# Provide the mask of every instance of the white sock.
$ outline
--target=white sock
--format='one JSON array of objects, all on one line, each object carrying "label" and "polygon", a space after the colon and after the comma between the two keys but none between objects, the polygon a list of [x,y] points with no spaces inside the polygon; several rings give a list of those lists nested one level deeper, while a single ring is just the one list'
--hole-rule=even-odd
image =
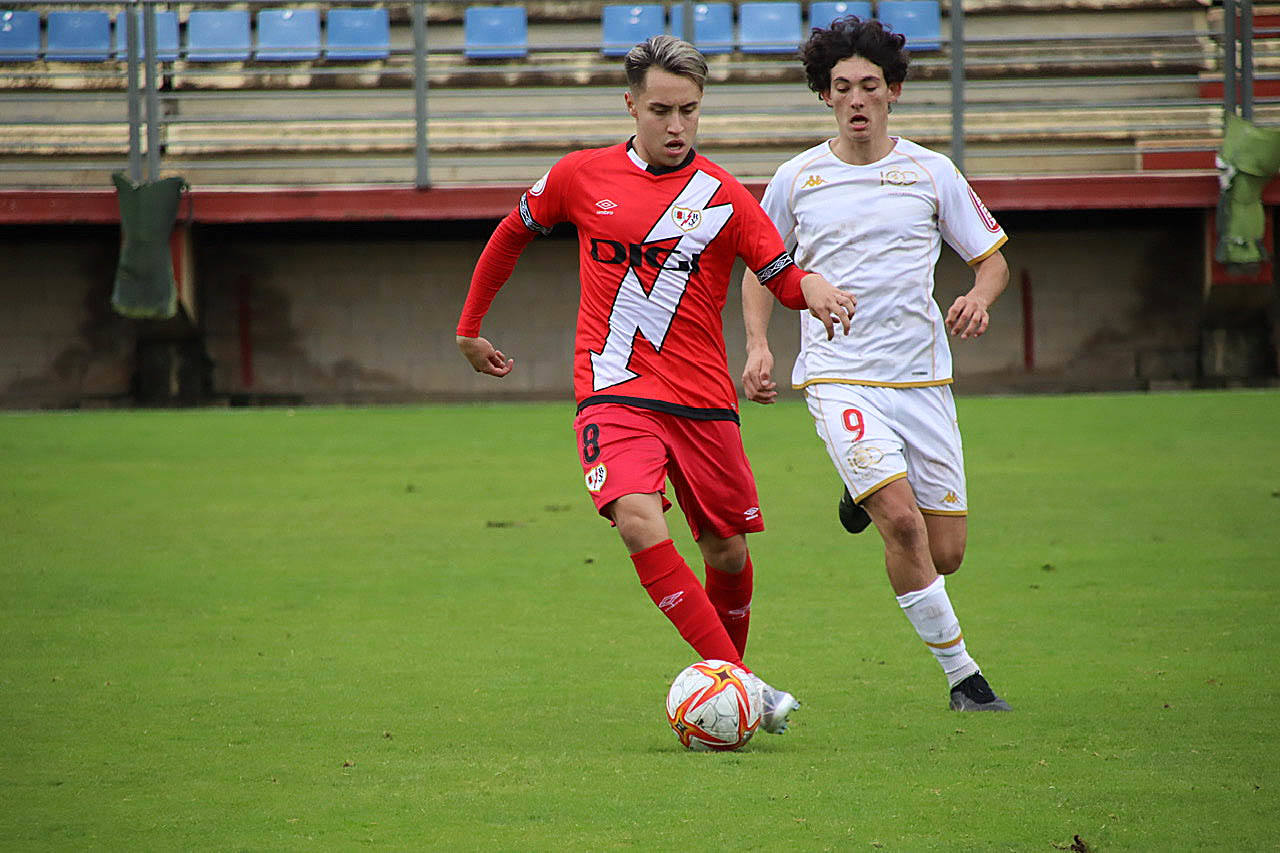
[{"label": "white sock", "polygon": [[963,635],[946,591],[943,577],[939,576],[936,580],[924,589],[913,591],[897,597],[897,601],[923,641],[933,654],[947,676],[951,688],[980,669],[966,651]]}]

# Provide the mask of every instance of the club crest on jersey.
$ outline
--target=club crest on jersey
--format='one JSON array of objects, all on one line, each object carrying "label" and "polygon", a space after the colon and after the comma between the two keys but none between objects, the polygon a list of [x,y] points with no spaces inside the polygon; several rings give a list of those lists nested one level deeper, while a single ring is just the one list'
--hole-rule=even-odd
[{"label": "club crest on jersey", "polygon": [[674,206],[671,213],[672,219],[679,228],[686,232],[690,232],[696,229],[702,222],[703,215],[701,210],[678,206]]},{"label": "club crest on jersey", "polygon": [[883,458],[884,454],[879,448],[867,443],[856,443],[852,448],[848,461],[852,468],[857,471],[863,471],[879,463]]},{"label": "club crest on jersey", "polygon": [[599,492],[603,487],[607,478],[607,468],[603,463],[597,465],[586,473],[585,481],[588,491],[593,492]]},{"label": "club crest on jersey", "polygon": [[881,186],[887,185],[900,186],[909,186],[914,184],[918,181],[918,177],[917,173],[911,170],[897,169],[881,170]]}]

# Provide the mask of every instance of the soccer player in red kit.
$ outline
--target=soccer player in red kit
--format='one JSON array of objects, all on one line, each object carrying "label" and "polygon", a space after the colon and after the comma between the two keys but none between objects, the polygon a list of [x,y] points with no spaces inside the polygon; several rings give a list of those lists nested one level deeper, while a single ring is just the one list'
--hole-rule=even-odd
[{"label": "soccer player in red kit", "polygon": [[[763,284],[788,308],[810,310],[833,335],[837,322],[847,334],[855,300],[819,275],[797,269],[770,220],[740,182],[693,150],[707,65],[695,47],[670,36],[656,36],[632,49],[624,60],[629,86],[624,98],[637,130],[627,143],[568,154],[521,197],[518,207],[499,224],[477,263],[457,330],[458,346],[475,370],[502,378],[515,363],[479,334],[483,317],[527,244],[559,222],[572,222],[578,229],[581,288],[574,355],[575,433],[586,486],[600,514],[616,525],[646,592],[700,656],[741,664],[748,633],[753,571],[744,534],[763,530],[755,483],[741,442],[736,391],[728,374],[721,317],[733,262],[740,255]],[[664,493],[668,476],[704,560],[705,587],[674,547],[663,513],[671,506]],[[755,678],[764,703],[763,729],[781,733],[797,700]]]}]

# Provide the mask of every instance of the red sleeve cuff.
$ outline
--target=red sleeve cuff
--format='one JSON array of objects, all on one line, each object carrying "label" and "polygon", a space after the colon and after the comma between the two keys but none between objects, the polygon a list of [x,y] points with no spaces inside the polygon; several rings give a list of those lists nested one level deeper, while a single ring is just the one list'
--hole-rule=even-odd
[{"label": "red sleeve cuff", "polygon": [[768,287],[782,305],[793,310],[806,310],[808,306],[799,282],[808,274],[793,263],[788,265],[773,276],[762,283]]}]

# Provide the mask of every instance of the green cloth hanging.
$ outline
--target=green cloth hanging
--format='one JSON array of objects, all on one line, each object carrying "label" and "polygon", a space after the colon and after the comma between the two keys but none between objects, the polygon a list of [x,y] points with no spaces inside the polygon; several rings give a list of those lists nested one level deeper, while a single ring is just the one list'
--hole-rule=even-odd
[{"label": "green cloth hanging", "polygon": [[116,313],[135,319],[169,319],[176,314],[178,302],[169,242],[178,211],[181,194],[189,187],[182,177],[171,177],[152,182],[136,183],[118,171],[111,176],[118,192],[122,231],[122,242],[111,301]]},{"label": "green cloth hanging", "polygon": [[1265,211],[1261,199],[1263,190],[1280,169],[1280,131],[1262,128],[1232,113],[1226,115],[1223,146],[1218,158],[1221,190],[1217,217],[1218,239],[1215,255],[1216,260],[1231,267],[1252,267],[1266,260],[1267,254],[1263,241],[1265,230]]}]

